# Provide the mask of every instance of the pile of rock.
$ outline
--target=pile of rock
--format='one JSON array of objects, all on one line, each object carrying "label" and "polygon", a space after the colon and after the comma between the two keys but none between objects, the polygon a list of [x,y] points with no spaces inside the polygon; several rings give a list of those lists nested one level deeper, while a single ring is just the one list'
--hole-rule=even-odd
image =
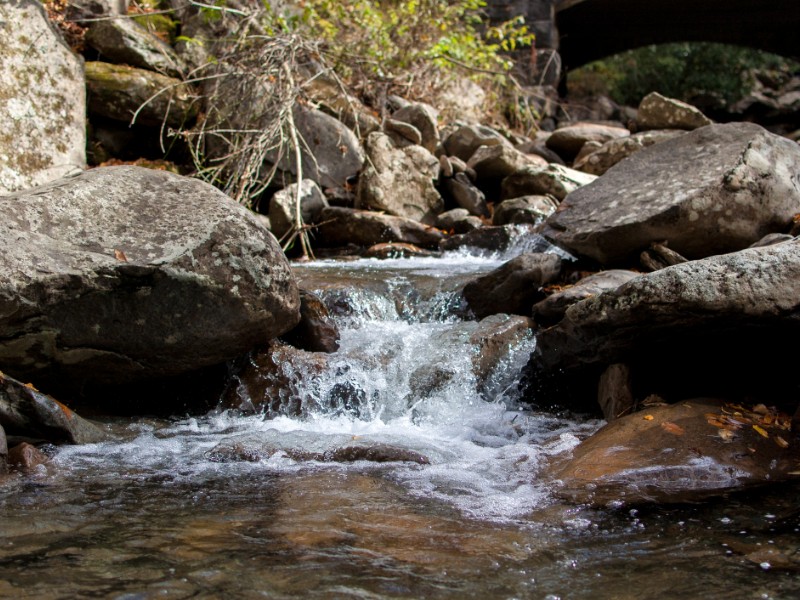
[{"label": "pile of rock", "polygon": [[[529,139],[467,119],[442,124],[434,107],[393,98],[383,119],[317,76],[291,114],[304,141],[299,166],[290,159],[264,156],[264,170],[278,169],[283,188],[266,190],[255,215],[197,179],[135,167],[102,167],[83,172],[83,89],[88,91],[91,162],[142,156],[167,127],[187,127],[203,108],[185,78],[202,58],[186,43],[168,44],[127,19],[85,20],[88,55],[84,73],[33,0],[20,0],[4,7],[2,56],[0,114],[0,186],[4,211],[0,287],[0,366],[11,375],[72,396],[108,386],[191,374],[241,356],[259,344],[290,342],[320,355],[336,349],[336,334],[313,296],[303,298],[275,237],[291,235],[299,211],[317,249],[352,253],[439,252],[467,245],[496,249],[519,227],[556,245],[560,253],[527,253],[463,288],[463,295],[474,316],[520,314],[508,331],[535,328],[538,341],[527,372],[528,399],[533,403],[602,410],[611,426],[629,433],[601,434],[552,473],[575,500],[602,502],[623,488],[627,500],[684,498],[792,476],[798,441],[786,428],[796,404],[791,357],[777,340],[790,338],[800,322],[800,245],[794,238],[800,213],[800,147],[794,142],[747,123],[716,125],[691,106],[654,94],[644,98],[629,128],[618,122],[569,122]],[[19,384],[6,376],[0,424],[27,435]],[[660,453],[638,471],[630,463],[645,452],[640,444],[665,444],[665,438],[692,452]],[[186,33],[211,36],[189,7],[181,13]],[[735,426],[717,417],[732,403],[765,409],[745,411]],[[638,450],[607,460],[622,439]],[[40,42],[32,60],[23,39],[35,36]],[[233,110],[226,117],[245,124],[250,116]],[[587,479],[587,463],[605,466]],[[113,17],[112,5],[98,2],[102,14]],[[57,76],[40,69],[51,64],[60,69]],[[49,429],[42,420],[30,437]],[[292,332],[303,314],[307,328]],[[589,482],[596,494],[577,493]],[[255,381],[265,389],[283,382]]]}]

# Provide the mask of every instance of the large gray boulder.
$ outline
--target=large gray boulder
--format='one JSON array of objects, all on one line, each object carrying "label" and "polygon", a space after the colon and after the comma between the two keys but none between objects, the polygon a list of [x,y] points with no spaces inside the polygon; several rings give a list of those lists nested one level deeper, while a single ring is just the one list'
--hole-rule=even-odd
[{"label": "large gray boulder", "polygon": [[3,3],[0,9],[0,133],[0,194],[33,187],[85,168],[86,127],[85,122],[86,109],[82,62],[66,45],[61,37],[51,26],[40,3],[33,0],[12,0]]},{"label": "large gray boulder", "polygon": [[637,133],[627,137],[614,138],[606,142],[598,149],[575,161],[573,167],[577,170],[596,175],[602,175],[618,162],[642,149],[681,135],[685,132],[678,130],[651,130]]},{"label": "large gray boulder", "polygon": [[0,197],[3,215],[0,238],[0,368],[15,377],[42,385],[82,382],[101,385],[116,384],[179,374],[221,363],[289,330],[299,320],[299,294],[287,262],[275,239],[252,214],[206,183],[166,172],[126,166],[100,168],[32,190]]},{"label": "large gray boulder", "polygon": [[391,215],[412,219],[428,224],[433,224],[440,213],[444,211],[444,202],[434,184],[439,176],[439,161],[422,146],[412,145],[401,147],[394,143],[389,136],[381,132],[373,132],[368,137],[366,143],[367,162],[359,180],[356,208],[383,211]]},{"label": "large gray boulder", "polygon": [[540,233],[572,253],[591,258],[605,265],[632,261],[653,242],[668,242],[669,248],[690,259],[743,249],[769,233],[788,231],[794,215],[800,212],[800,183],[796,180],[800,166],[800,146],[754,124],[735,123],[708,126],[642,150],[616,165],[594,182],[569,194]]},{"label": "large gray boulder", "polygon": [[[702,394],[762,397],[770,405],[778,401],[796,402],[793,377],[795,355],[784,348],[800,333],[800,241],[796,240],[680,264],[637,276],[611,291],[600,293],[569,307],[559,323],[540,332],[531,364],[531,380],[536,388],[562,389],[567,402],[593,402],[596,378],[609,364],[624,363],[631,365],[638,383],[638,399],[656,393],[668,399]],[[575,390],[565,390],[565,381]]]}]

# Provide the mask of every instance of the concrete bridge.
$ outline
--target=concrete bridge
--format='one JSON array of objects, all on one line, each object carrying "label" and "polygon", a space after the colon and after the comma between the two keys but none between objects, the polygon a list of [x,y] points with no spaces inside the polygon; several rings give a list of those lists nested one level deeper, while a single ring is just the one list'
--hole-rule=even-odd
[{"label": "concrete bridge", "polygon": [[555,26],[559,35],[558,49],[565,68],[570,69],[621,51],[652,44],[693,41],[717,42],[752,47],[793,58],[800,58],[800,1],[796,0],[556,0],[554,6]]},{"label": "concrete bridge", "polygon": [[[487,0],[490,21],[501,22],[522,14],[536,35],[537,65],[530,65],[527,70],[541,73],[543,66],[554,64],[547,51],[558,50],[563,70],[573,69],[595,60],[630,49],[648,45],[671,42],[704,41],[748,46],[800,60],[800,0]],[[543,79],[552,84],[559,76],[553,73]],[[518,63],[525,63],[526,57],[521,55],[517,57]]]}]

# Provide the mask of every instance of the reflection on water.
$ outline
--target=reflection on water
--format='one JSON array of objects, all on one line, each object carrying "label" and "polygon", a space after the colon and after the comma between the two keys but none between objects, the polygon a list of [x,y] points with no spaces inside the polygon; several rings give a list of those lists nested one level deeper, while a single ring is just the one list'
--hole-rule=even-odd
[{"label": "reflection on water", "polygon": [[[331,410],[318,400],[326,377],[296,391],[310,409],[303,418],[243,416],[227,412],[174,419],[108,423],[119,438],[113,442],[58,449],[51,463],[29,476],[13,476],[0,487],[0,598],[620,598],[790,598],[800,596],[798,515],[800,487],[794,486],[689,507],[593,510],[561,504],[537,476],[549,459],[565,454],[601,423],[571,415],[535,413],[518,406],[514,381],[534,342],[526,338],[509,347],[488,385],[474,376],[474,324],[463,321],[455,292],[467,274],[489,270],[495,258],[474,259],[468,269],[462,256],[453,266],[424,260],[340,265],[320,262],[303,268],[299,276],[327,299],[348,306],[337,317],[344,334],[329,377],[349,377],[348,384],[363,389],[365,406],[357,414]],[[425,456],[425,461],[368,462],[348,453],[355,462],[330,462],[338,449],[354,446],[389,448],[403,456]],[[433,364],[446,375],[434,386],[418,386],[420,366]]]}]

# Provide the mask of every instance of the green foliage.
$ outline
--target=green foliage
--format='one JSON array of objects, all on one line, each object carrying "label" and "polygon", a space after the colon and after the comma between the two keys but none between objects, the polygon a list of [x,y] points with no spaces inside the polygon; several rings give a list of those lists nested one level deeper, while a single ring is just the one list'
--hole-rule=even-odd
[{"label": "green foliage", "polygon": [[757,70],[790,69],[797,66],[785,58],[748,48],[711,43],[677,43],[649,46],[625,52],[591,64],[570,73],[569,83],[571,91],[581,90],[590,93],[608,93],[614,100],[623,104],[636,105],[648,93],[655,91],[667,96],[691,102],[699,98],[714,98],[720,106],[736,102],[749,92],[753,83],[753,72]]},{"label": "green foliage", "polygon": [[485,6],[484,0],[357,0],[345,3],[332,0],[306,0],[302,5],[302,10],[289,15],[272,13],[272,28],[295,32],[324,42],[324,50],[339,73],[345,77],[362,81],[377,80],[385,81],[414,79],[423,84],[444,72],[457,68],[468,70],[471,75],[503,77],[512,67],[503,53],[533,43],[533,37],[521,18],[490,28],[484,27],[480,12]]}]

